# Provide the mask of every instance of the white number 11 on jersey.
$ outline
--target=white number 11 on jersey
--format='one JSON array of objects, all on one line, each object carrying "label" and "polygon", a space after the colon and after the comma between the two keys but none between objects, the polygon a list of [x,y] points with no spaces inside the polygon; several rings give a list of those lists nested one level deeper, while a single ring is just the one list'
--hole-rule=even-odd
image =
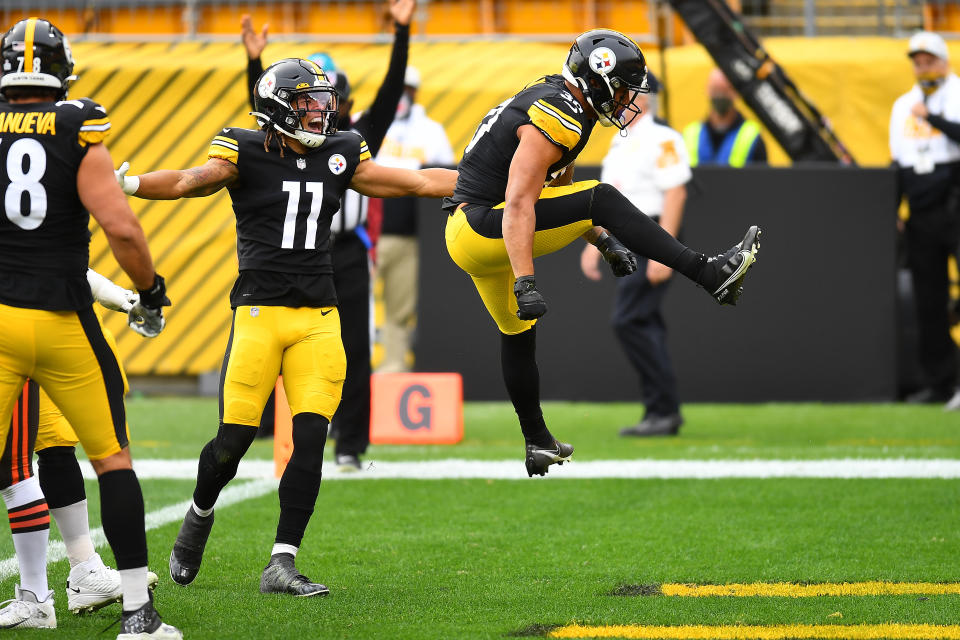
[{"label": "white number 11 on jersey", "polygon": [[281,248],[293,250],[302,184],[305,188],[306,192],[311,195],[310,210],[306,220],[306,229],[304,249],[315,249],[318,228],[317,223],[321,211],[323,196],[323,182],[309,182],[303,183],[296,181],[283,181],[282,189],[288,193],[288,199],[282,237]]}]

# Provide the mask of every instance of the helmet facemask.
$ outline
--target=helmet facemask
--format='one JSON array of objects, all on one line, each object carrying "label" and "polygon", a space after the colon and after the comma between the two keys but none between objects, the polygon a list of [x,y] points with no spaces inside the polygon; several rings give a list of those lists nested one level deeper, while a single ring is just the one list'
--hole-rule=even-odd
[{"label": "helmet facemask", "polygon": [[[280,132],[296,139],[309,148],[315,148],[321,146],[327,135],[336,132],[338,113],[338,100],[336,92],[331,85],[328,89],[313,87],[290,92],[288,107],[289,111],[284,117],[284,127],[277,127]],[[284,90],[280,90],[278,97],[282,96]],[[292,129],[288,133],[287,128]]]},{"label": "helmet facemask", "polygon": [[641,110],[635,103],[636,97],[640,94],[649,92],[645,79],[642,85],[633,85],[616,76],[611,78],[605,75],[600,75],[606,87],[591,93],[610,96],[598,104],[594,104],[594,99],[590,94],[586,94],[588,101],[598,115],[598,119],[602,126],[614,126],[621,130],[625,130],[637,116],[641,115]]}]

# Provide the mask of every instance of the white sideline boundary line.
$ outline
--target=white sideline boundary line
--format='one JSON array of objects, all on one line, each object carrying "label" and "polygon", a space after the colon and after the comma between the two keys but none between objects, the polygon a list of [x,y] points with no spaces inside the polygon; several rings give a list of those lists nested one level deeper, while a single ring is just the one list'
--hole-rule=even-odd
[{"label": "white sideline boundary line", "polygon": [[[592,479],[613,478],[636,479],[712,479],[735,478],[755,479],[786,478],[857,479],[960,479],[960,459],[869,459],[848,458],[811,460],[669,460],[655,459],[572,461],[560,467],[552,466],[548,479]],[[364,469],[359,472],[340,472],[332,461],[326,461],[323,480],[430,479],[484,479],[527,480],[522,458],[517,459],[493,461],[450,459],[427,461],[364,461]],[[139,459],[133,462],[139,479],[196,479],[197,465],[196,459],[184,460]],[[265,479],[274,477],[274,462],[269,460],[246,460],[241,462],[236,478]],[[95,478],[88,464],[84,463],[84,477]]]},{"label": "white sideline boundary line", "polygon": [[[217,508],[226,507],[250,499],[258,497],[276,489],[277,481],[272,479],[261,479],[228,487],[222,492],[217,502]],[[193,500],[185,500],[145,514],[145,529],[149,531],[182,519]],[[48,546],[47,565],[66,559],[66,551],[63,542],[59,540],[51,540]],[[19,574],[19,566],[15,556],[0,561],[0,581]],[[107,546],[107,541],[102,528],[91,529],[91,536],[95,548],[99,549]],[[88,468],[84,472],[91,471],[89,464],[84,462]]]}]

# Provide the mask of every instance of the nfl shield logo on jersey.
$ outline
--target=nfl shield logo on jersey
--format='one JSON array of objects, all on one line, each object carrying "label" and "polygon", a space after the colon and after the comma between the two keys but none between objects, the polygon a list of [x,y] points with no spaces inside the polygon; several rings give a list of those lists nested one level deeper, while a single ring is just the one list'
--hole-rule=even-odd
[{"label": "nfl shield logo on jersey", "polygon": [[296,166],[301,170],[305,170],[306,164],[306,162],[304,158],[297,158],[296,162]]},{"label": "nfl shield logo on jersey", "polygon": [[344,157],[339,154],[334,154],[329,159],[328,164],[330,169],[333,174],[338,175],[342,174],[345,171],[347,164]]}]

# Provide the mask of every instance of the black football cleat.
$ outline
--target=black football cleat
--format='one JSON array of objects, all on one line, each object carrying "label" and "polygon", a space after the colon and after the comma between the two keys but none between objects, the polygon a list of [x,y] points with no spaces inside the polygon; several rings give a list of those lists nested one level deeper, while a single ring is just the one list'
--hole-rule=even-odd
[{"label": "black football cleat", "polygon": [[272,556],[268,564],[263,571],[260,582],[260,593],[277,593],[288,594],[300,597],[323,596],[329,595],[329,590],[325,585],[313,582],[305,576],[299,573],[295,565],[294,558],[290,554],[280,553]]},{"label": "black football cleat", "polygon": [[680,414],[671,414],[662,416],[647,416],[639,423],[635,425],[621,429],[618,434],[622,437],[677,436],[680,427],[684,421]]},{"label": "black football cleat", "polygon": [[188,510],[180,529],[169,559],[169,569],[172,580],[182,586],[189,585],[196,577],[199,571],[205,546],[207,542],[214,520],[214,514],[204,517],[198,516],[191,505]]},{"label": "black football cleat", "polygon": [[562,465],[564,461],[569,461],[574,450],[573,445],[554,440],[554,446],[549,448],[543,448],[529,442],[526,445],[526,452],[525,463],[529,478],[535,475],[545,476],[551,464],[555,464]]},{"label": "black football cleat", "polygon": [[153,638],[167,640],[182,640],[182,634],[180,630],[162,621],[160,616],[154,607],[152,593],[150,593],[148,602],[135,611],[123,611],[121,619],[121,631],[116,640],[143,640]]},{"label": "black football cleat", "polygon": [[705,286],[717,302],[722,305],[735,305],[742,293],[742,284],[748,270],[756,261],[761,230],[758,226],[751,226],[747,231],[742,241],[727,251],[717,256],[709,258],[704,268],[708,271],[709,280]]}]

